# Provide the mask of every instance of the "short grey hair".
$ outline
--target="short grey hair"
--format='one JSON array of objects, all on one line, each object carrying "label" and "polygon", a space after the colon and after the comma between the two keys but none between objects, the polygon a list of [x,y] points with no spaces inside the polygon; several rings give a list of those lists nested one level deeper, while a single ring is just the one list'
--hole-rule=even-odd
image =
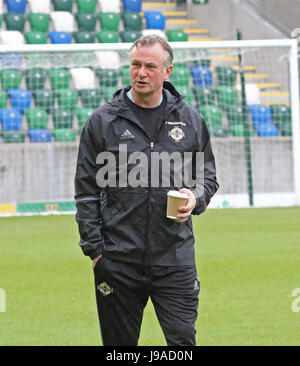
[{"label": "short grey hair", "polygon": [[149,34],[151,35],[146,35],[139,38],[134,42],[130,49],[130,53],[134,48],[138,48],[140,46],[151,46],[158,43],[161,44],[162,47],[165,52],[165,67],[167,67],[171,65],[173,61],[173,53],[172,49],[167,41],[162,37],[158,35],[154,34]]}]

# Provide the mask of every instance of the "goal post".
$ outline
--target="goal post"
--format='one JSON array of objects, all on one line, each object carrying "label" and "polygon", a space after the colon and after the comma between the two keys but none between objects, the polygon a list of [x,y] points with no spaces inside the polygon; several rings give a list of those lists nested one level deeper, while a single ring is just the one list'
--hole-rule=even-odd
[{"label": "goal post", "polygon": [[[207,42],[170,42],[174,52],[174,67],[170,80],[180,93],[186,96],[185,100],[193,106],[204,118],[210,131],[220,187],[209,207],[259,207],[300,205],[300,142],[298,48],[296,39],[274,40],[213,41]],[[0,104],[0,215],[9,215],[61,213],[69,213],[75,210],[73,184],[80,133],[89,115],[99,106],[109,99],[114,91],[130,83],[128,53],[131,43],[75,44],[20,45],[16,46],[0,45],[0,81],[1,85]],[[241,75],[245,79],[247,110],[242,106]],[[247,181],[250,172],[252,181],[253,202],[249,202],[249,188]],[[250,155],[245,153],[245,144],[248,140]]]}]

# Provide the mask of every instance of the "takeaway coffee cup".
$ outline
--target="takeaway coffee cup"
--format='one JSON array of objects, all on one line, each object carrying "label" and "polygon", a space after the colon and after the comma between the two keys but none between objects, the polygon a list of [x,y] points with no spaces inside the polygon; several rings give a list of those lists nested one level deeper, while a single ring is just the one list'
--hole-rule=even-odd
[{"label": "takeaway coffee cup", "polygon": [[177,219],[176,215],[179,213],[179,207],[184,206],[188,198],[188,195],[184,193],[180,193],[179,191],[172,190],[167,193],[167,218],[173,219]]}]

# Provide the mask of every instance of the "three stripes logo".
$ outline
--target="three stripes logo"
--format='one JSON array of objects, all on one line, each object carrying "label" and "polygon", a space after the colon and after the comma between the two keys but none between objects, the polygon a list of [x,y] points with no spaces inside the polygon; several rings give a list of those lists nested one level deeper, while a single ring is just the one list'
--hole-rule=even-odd
[{"label": "three stripes logo", "polygon": [[134,139],[135,137],[127,128],[122,134],[120,137],[120,140],[125,140]]}]

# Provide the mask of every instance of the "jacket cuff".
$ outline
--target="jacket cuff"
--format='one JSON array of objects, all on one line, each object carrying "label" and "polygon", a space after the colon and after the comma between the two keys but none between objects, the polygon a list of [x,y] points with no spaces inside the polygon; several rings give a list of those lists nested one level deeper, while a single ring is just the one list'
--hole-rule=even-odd
[{"label": "jacket cuff", "polygon": [[84,255],[88,256],[92,259],[96,258],[98,256],[103,253],[103,247],[104,241],[102,238],[100,241],[94,244],[93,242],[93,244],[90,242],[85,242],[82,240],[79,241],[79,244],[84,254]]}]

